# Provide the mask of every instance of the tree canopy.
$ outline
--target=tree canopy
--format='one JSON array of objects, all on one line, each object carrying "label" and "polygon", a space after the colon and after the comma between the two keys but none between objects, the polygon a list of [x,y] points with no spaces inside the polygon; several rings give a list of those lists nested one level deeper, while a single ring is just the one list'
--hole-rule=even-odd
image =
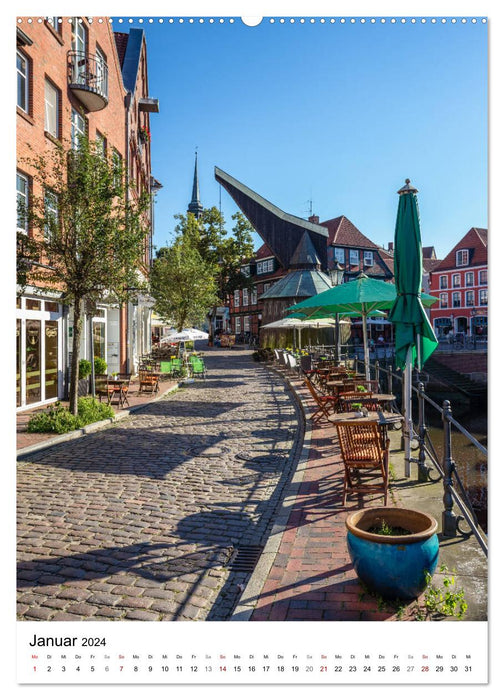
[{"label": "tree canopy", "polygon": [[232,216],[234,223],[231,234],[226,231],[224,218],[216,207],[203,210],[200,218],[196,219],[192,213],[176,215],[175,237],[172,244],[159,249],[153,265],[151,280],[151,292],[156,300],[155,310],[165,319],[173,321],[179,331],[187,325],[196,325],[213,312],[219,303],[224,304],[229,296],[235,289],[250,286],[250,279],[241,272],[240,267],[253,253],[252,228],[247,220],[240,212]]}]

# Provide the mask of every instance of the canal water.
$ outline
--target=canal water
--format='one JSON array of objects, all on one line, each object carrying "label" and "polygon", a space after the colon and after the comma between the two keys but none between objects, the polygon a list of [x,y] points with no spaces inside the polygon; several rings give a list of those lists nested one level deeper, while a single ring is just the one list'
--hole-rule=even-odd
[{"label": "canal water", "polygon": [[[451,439],[452,447],[452,458],[455,463],[458,474],[483,530],[487,532],[488,486],[488,472],[487,457],[463,434],[452,425]],[[486,448],[488,439],[487,412],[486,406],[476,407],[471,410],[458,411],[452,402],[452,417]],[[441,465],[443,465],[444,437],[441,413],[426,403],[426,423],[429,435]]]}]

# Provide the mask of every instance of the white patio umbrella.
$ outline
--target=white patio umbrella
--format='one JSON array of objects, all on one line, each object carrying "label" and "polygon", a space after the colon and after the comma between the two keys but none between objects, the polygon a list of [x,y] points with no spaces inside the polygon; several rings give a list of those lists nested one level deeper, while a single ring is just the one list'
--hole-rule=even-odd
[{"label": "white patio umbrella", "polygon": [[209,336],[206,332],[193,328],[182,329],[181,333],[175,331],[164,336],[161,340],[161,342],[182,342],[198,340],[207,340]]}]

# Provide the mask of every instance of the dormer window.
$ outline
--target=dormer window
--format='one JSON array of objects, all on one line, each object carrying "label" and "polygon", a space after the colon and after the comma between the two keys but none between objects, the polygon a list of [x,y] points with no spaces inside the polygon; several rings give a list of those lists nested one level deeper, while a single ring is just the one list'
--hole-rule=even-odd
[{"label": "dormer window", "polygon": [[365,266],[372,266],[374,261],[373,255],[373,251],[364,251],[363,254],[363,262]]},{"label": "dormer window", "polygon": [[359,251],[352,248],[349,252],[349,264],[352,265],[358,265],[359,263]]},{"label": "dormer window", "polygon": [[456,253],[456,265],[457,267],[466,266],[469,264],[469,250],[467,249],[463,249],[461,250],[457,250]]}]

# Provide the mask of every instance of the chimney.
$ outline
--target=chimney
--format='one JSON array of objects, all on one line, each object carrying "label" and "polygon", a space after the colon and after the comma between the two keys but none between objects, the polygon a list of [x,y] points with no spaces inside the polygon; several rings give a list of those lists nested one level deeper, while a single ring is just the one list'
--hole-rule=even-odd
[{"label": "chimney", "polygon": [[388,251],[392,253],[394,249],[394,244],[393,242],[389,242],[388,245]]},{"label": "chimney", "polygon": [[319,216],[315,215],[310,215],[308,219],[308,221],[315,224],[319,224]]}]

